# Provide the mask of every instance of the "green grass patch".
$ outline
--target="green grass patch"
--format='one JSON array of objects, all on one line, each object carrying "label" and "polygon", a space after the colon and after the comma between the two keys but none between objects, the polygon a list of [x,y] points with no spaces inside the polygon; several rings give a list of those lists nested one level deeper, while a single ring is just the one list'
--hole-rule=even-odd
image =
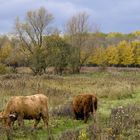
[{"label": "green grass patch", "polygon": [[[22,75],[17,77],[11,78],[0,78],[0,110],[2,110],[7,102],[11,96],[24,95],[30,95],[38,93],[43,93],[49,97],[49,107],[50,111],[60,106],[62,106],[66,103],[72,100],[73,96],[84,93],[94,93],[98,98],[97,123],[101,133],[107,135],[106,129],[112,131],[111,126],[108,125],[112,109],[117,108],[121,106],[137,105],[140,101],[140,73],[136,72],[127,71],[107,72],[101,72],[95,71],[97,72],[91,72],[72,75],[56,76],[46,76],[48,75],[40,76],[35,77]],[[92,119],[89,119],[87,124],[84,124],[83,121],[76,121],[69,117],[61,116],[57,115],[52,117],[50,114],[49,129],[50,130],[46,130],[43,125],[43,122],[41,122],[36,130],[32,130],[33,121],[25,121],[25,127],[21,130],[16,124],[13,130],[8,134],[3,128],[2,130],[0,124],[0,139],[5,140],[9,137],[14,140],[46,140],[49,136],[56,139],[62,134],[66,131],[76,131],[80,129],[87,129],[92,122]],[[124,132],[120,133],[119,137],[125,138],[132,133],[134,139],[135,133],[132,132],[136,131],[133,127],[128,132]],[[139,122],[138,118],[136,122]],[[122,129],[123,131],[126,129]],[[131,136],[128,137],[132,138]]]}]

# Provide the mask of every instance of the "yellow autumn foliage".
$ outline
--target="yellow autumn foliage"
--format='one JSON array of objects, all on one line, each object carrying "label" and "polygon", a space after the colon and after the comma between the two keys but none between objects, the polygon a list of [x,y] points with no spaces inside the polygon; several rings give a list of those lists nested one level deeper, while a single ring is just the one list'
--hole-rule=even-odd
[{"label": "yellow autumn foliage", "polygon": [[106,52],[105,59],[107,64],[110,65],[115,65],[119,63],[119,59],[118,50],[116,46],[108,46],[105,51]]},{"label": "yellow autumn foliage", "polygon": [[12,48],[9,43],[6,43],[0,50],[0,62],[3,63],[4,63],[7,58],[8,58],[12,51]]},{"label": "yellow autumn foliage", "polygon": [[100,65],[104,65],[105,63],[105,48],[103,46],[100,46],[96,47],[93,54],[90,58],[89,62],[93,62],[95,64]]},{"label": "yellow autumn foliage", "polygon": [[135,65],[140,65],[140,41],[138,40],[134,40],[136,41],[129,42],[125,41],[121,41],[118,45],[110,45],[106,47],[100,46],[96,47],[93,54],[92,54],[88,60],[89,65],[90,64],[105,65],[111,66],[116,65],[122,65],[126,66]]},{"label": "yellow autumn foliage", "polygon": [[129,43],[125,41],[121,41],[118,45],[118,49],[120,61],[120,64],[127,65],[135,64],[134,63],[134,55],[133,48],[130,43]]}]

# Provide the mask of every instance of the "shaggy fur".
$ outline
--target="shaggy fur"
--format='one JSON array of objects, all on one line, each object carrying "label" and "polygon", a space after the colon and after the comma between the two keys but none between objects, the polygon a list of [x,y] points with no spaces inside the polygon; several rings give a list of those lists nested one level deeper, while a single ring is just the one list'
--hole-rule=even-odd
[{"label": "shaggy fur", "polygon": [[12,97],[6,105],[6,106],[3,112],[1,114],[0,112],[1,119],[2,117],[5,121],[6,125],[10,127],[12,122],[15,122],[13,121],[17,120],[20,127],[21,126],[23,125],[23,119],[35,119],[34,127],[36,127],[38,123],[39,123],[41,118],[43,119],[45,126],[48,126],[49,115],[48,114],[48,99],[45,95],[41,94],[35,94],[37,95],[25,96],[16,96]]},{"label": "shaggy fur", "polygon": [[95,119],[95,118],[97,107],[97,99],[95,95],[89,94],[80,94],[82,95],[78,95],[73,98],[72,108],[73,108],[74,115],[75,119],[78,119],[76,120],[80,119],[84,120],[85,124],[86,123],[89,116],[89,113],[92,112],[94,117],[94,121]]}]

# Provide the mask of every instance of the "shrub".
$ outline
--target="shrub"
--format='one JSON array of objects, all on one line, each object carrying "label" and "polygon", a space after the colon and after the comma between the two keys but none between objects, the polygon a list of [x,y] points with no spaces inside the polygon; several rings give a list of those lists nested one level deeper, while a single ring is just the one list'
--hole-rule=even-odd
[{"label": "shrub", "polygon": [[47,65],[45,59],[46,59],[46,55],[44,49],[40,49],[38,48],[36,49],[35,49],[33,54],[30,59],[30,64],[31,62],[30,67],[31,69],[35,75],[40,74],[40,75],[44,73],[46,69]]},{"label": "shrub", "polygon": [[56,108],[52,110],[51,114],[57,116],[67,116],[72,117],[73,115],[71,104],[71,102],[69,102],[61,106],[57,107]]},{"label": "shrub", "polygon": [[4,74],[7,73],[7,70],[5,65],[0,63],[0,74]]},{"label": "shrub", "polygon": [[129,105],[126,107],[120,106],[120,107],[113,109],[112,110],[110,118],[110,136],[113,138],[114,137],[118,138],[116,137],[123,137],[123,138],[127,137],[127,139],[136,139],[138,136],[140,139],[140,135],[139,133],[140,129],[139,125],[140,121],[139,116],[140,114],[139,113],[140,109],[139,106],[133,105]]},{"label": "shrub", "polygon": [[61,133],[61,136],[57,139],[60,140],[77,140],[79,135],[79,130],[66,130],[68,131],[63,131],[65,132]]},{"label": "shrub", "polygon": [[87,130],[82,129],[79,134],[78,139],[79,140],[89,140],[89,137],[86,131]]},{"label": "shrub", "polygon": [[23,76],[19,74],[8,74],[10,73],[6,74],[2,76],[1,75],[2,80],[5,80],[12,79],[10,80],[15,79],[19,79]]}]

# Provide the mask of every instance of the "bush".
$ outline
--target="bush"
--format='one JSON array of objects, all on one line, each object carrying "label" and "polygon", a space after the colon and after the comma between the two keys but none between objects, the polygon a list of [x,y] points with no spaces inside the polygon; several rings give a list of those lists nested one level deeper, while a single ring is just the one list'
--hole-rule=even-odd
[{"label": "bush", "polygon": [[61,133],[61,136],[57,139],[60,140],[78,140],[79,132],[79,130],[66,130],[68,131],[63,131],[65,132]]},{"label": "bush", "polygon": [[46,62],[45,58],[46,60],[46,55],[44,49],[37,49],[39,48],[35,49],[33,54],[30,59],[30,67],[33,72],[35,75],[40,74],[40,75],[44,73],[45,73],[46,68],[47,66]]},{"label": "bush", "polygon": [[113,109],[112,108],[110,119],[110,137],[114,138],[115,136],[115,138],[120,137],[126,138],[127,136],[127,139],[135,139],[140,138],[140,134],[139,133],[140,129],[139,124],[140,124],[140,120],[139,118],[140,112],[139,114],[140,108],[138,104],[138,106],[134,105],[129,105],[125,107],[121,106],[117,108]]},{"label": "bush", "polygon": [[4,74],[7,73],[8,70],[7,69],[5,65],[4,64],[0,64],[0,74]]},{"label": "bush", "polygon": [[13,74],[8,72],[7,74],[3,75],[2,75],[0,79],[4,80],[13,79],[18,79],[22,78],[22,75],[20,74]]},{"label": "bush", "polygon": [[87,130],[82,129],[80,132],[78,139],[79,140],[89,140],[89,137],[86,131]]},{"label": "bush", "polygon": [[73,103],[69,102],[67,103],[64,104],[64,105],[56,107],[56,108],[52,110],[51,114],[57,116],[66,116],[67,118],[67,116],[72,118],[73,117],[72,106],[71,104]]}]

